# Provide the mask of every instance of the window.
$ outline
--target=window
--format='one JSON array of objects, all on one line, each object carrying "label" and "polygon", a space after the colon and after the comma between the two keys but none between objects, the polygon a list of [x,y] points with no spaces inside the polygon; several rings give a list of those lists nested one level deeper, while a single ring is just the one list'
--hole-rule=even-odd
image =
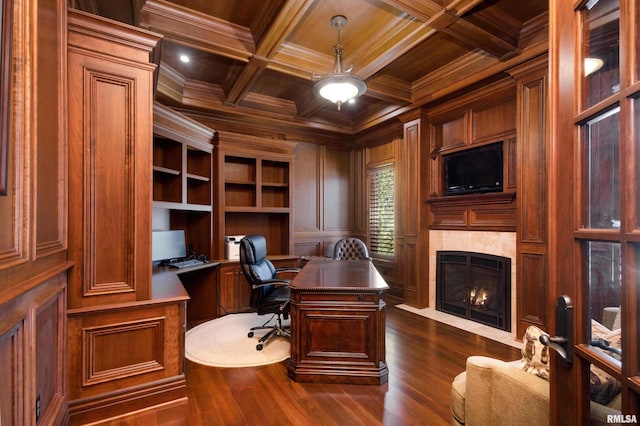
[{"label": "window", "polygon": [[392,166],[386,166],[373,169],[370,169],[368,176],[369,219],[368,224],[369,246],[370,252],[383,255],[394,255],[395,214],[394,210],[395,200],[395,188],[394,171]]}]

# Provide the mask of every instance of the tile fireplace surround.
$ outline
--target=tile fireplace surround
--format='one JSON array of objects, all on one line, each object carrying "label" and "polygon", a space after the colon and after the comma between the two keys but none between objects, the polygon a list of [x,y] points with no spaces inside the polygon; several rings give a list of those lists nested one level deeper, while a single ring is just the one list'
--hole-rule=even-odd
[{"label": "tile fireplace surround", "polygon": [[[510,335],[514,343],[517,337],[515,333],[516,328],[514,319],[516,318],[516,232],[466,231],[431,230],[429,234],[429,310],[435,310],[436,304],[436,252],[444,250],[456,250],[483,253],[511,258],[511,333],[495,330],[508,340]],[[483,330],[485,326],[480,327],[472,326],[470,330]],[[433,312],[434,316],[444,318],[439,312]],[[492,335],[497,334],[489,330]],[[469,321],[470,324],[478,324]],[[458,321],[462,319],[455,317]]]}]

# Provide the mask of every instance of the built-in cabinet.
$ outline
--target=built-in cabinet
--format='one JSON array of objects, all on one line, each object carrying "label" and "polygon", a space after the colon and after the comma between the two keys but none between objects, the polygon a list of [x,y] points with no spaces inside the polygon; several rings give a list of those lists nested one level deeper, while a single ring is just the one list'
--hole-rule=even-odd
[{"label": "built-in cabinet", "polygon": [[212,257],[212,222],[214,178],[213,167],[213,142],[215,131],[163,105],[156,103],[153,109],[153,206],[155,212],[162,208],[169,217],[169,229],[181,229],[185,231],[186,242],[196,255],[202,255],[208,258]]},{"label": "built-in cabinet", "polygon": [[66,358],[68,374],[67,378],[68,420],[70,424],[88,423],[154,405],[182,405],[185,400],[185,383],[183,371],[186,292],[178,286],[174,291],[154,292],[151,280],[152,134],[153,65],[148,60],[160,36],[127,26],[70,9],[68,16],[68,104],[69,243],[68,258],[75,263],[69,274],[67,312],[68,329]]},{"label": "built-in cabinet", "polygon": [[214,250],[216,258],[221,259],[225,257],[224,245],[226,236],[257,234],[263,234],[267,241],[267,251],[269,255],[288,254],[293,253],[292,226],[293,196],[293,153],[294,143],[225,132],[218,132],[216,140],[215,158],[216,170],[215,213]]},{"label": "built-in cabinet", "polygon": [[[428,182],[427,200],[429,204],[429,228],[434,229],[516,231],[516,201],[515,193],[517,183],[516,140],[517,105],[515,83],[512,79],[504,79],[429,110],[429,142],[428,175],[424,177]],[[444,192],[444,170],[443,155],[494,143],[503,142],[503,191],[496,193],[446,196]]]}]

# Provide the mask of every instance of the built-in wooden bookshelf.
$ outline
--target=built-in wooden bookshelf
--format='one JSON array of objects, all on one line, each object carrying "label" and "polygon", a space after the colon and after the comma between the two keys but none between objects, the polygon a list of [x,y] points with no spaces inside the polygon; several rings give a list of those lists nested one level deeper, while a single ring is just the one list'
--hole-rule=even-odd
[{"label": "built-in wooden bookshelf", "polygon": [[284,255],[292,253],[292,214],[293,148],[295,144],[290,142],[222,132],[217,139],[216,159],[218,184],[216,210],[218,221],[216,239],[217,252],[220,259],[224,257],[224,237],[232,235],[263,234],[267,240],[269,255]]},{"label": "built-in wooden bookshelf", "polygon": [[203,125],[161,104],[154,104],[153,180],[153,209],[165,209],[169,211],[170,225],[171,229],[185,229],[187,245],[197,254],[211,258],[213,220],[212,215],[214,179],[213,168],[213,145],[214,131]]}]

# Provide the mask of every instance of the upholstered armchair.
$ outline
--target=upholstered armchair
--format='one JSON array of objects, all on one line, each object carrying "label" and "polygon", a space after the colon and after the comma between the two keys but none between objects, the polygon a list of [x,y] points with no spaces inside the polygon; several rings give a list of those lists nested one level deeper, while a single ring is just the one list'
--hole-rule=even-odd
[{"label": "upholstered armchair", "polygon": [[[550,424],[549,382],[546,378],[550,372],[543,366],[549,361],[538,341],[539,334],[531,333],[530,329],[540,330],[530,326],[523,339],[523,359],[508,362],[483,356],[470,356],[466,362],[466,370],[455,377],[452,383],[450,405],[452,426],[483,426],[546,425]],[[608,414],[620,414],[621,394],[619,393],[605,405],[591,401],[591,425],[605,425]]]}]

